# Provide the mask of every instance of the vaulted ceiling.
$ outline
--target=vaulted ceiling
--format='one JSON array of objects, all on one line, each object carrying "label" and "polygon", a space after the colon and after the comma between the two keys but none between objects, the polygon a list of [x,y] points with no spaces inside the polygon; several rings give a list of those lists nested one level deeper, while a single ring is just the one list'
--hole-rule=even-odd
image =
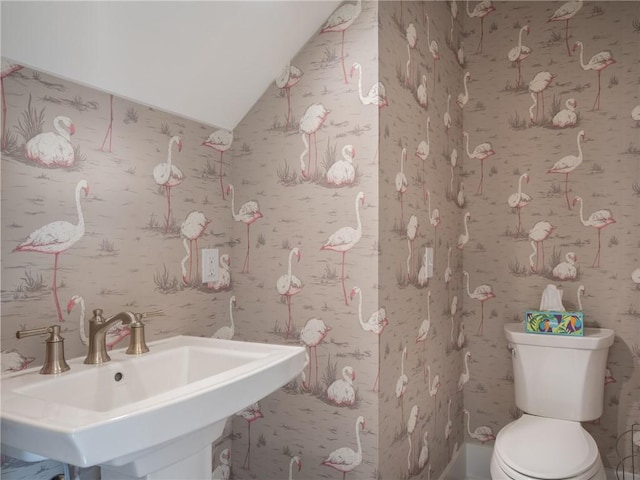
[{"label": "vaulted ceiling", "polygon": [[60,2],[1,1],[2,56],[27,66],[191,119],[215,126],[233,129],[259,98],[281,70],[319,28],[340,2],[336,0],[308,1],[234,1],[100,1]]}]

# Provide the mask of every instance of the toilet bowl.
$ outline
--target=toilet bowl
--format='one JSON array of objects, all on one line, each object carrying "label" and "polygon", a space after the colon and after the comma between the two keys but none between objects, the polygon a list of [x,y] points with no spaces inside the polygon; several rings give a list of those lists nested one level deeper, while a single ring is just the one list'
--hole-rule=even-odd
[{"label": "toilet bowl", "polygon": [[595,441],[579,422],[568,421],[523,414],[520,418],[504,427],[497,436],[491,461],[491,475],[493,480],[606,480],[605,471]]}]

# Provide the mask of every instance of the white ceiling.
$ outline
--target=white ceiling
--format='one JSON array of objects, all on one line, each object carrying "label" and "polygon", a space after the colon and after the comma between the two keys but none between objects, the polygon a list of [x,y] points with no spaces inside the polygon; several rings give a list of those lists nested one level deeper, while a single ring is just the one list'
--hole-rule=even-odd
[{"label": "white ceiling", "polygon": [[1,4],[1,48],[2,56],[27,66],[213,126],[233,129],[261,96],[280,71],[313,35],[339,4],[339,0],[255,1],[121,1],[43,2],[2,0]]}]

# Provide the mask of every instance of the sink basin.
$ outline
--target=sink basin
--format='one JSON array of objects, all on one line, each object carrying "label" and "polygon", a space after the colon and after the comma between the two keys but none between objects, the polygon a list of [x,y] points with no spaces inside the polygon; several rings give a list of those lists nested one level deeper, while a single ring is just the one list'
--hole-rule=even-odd
[{"label": "sink basin", "polygon": [[[185,336],[177,336],[149,343],[150,352],[139,356],[126,355],[123,350],[110,351],[111,361],[102,365],[84,365],[84,357],[67,361],[72,370],[58,375],[40,375],[38,367],[2,377],[1,406],[1,438],[3,453],[13,455],[23,451],[25,459],[40,456],[83,467],[97,465],[121,466],[160,452],[162,457],[179,449],[171,442],[192,439],[200,447],[210,444],[220,434],[228,417],[275,391],[303,371],[305,352],[303,347],[244,342]],[[135,466],[130,469],[137,478],[144,472]]]}]

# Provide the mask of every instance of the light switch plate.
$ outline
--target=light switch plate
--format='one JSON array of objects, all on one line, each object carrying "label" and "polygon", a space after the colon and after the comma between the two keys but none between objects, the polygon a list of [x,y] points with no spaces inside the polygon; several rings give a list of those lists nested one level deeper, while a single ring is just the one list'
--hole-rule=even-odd
[{"label": "light switch plate", "polygon": [[202,249],[201,253],[202,263],[202,283],[214,282],[218,280],[219,253],[218,249]]}]

